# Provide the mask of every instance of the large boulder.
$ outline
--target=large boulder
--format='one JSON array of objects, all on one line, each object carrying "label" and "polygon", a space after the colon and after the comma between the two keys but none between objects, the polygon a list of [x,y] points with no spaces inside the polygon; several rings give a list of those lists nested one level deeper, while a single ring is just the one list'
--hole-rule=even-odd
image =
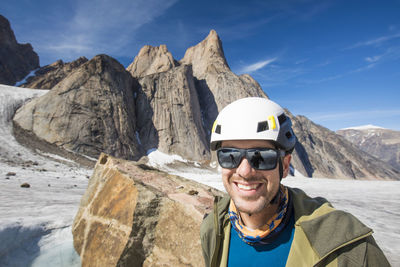
[{"label": "large boulder", "polygon": [[26,76],[33,70],[39,67],[39,58],[37,54],[33,51],[31,44],[18,44],[13,31],[8,20],[0,14],[0,84],[13,85],[18,81],[22,80]]},{"label": "large boulder", "polygon": [[298,139],[293,156],[293,166],[304,175],[310,177],[348,178],[353,179],[377,179],[400,180],[400,172],[389,164],[380,160],[365,152],[341,136],[326,128],[315,123],[303,116],[294,116],[288,112],[293,124],[293,129]]},{"label": "large boulder", "polygon": [[64,63],[61,59],[49,65],[47,65],[37,70],[34,75],[27,78],[26,82],[20,85],[20,87],[28,88],[41,89],[51,89],[62,80],[75,70],[79,68],[80,66],[88,61],[88,59],[84,57],[81,57],[76,60],[68,63]]},{"label": "large boulder", "polygon": [[130,159],[137,159],[143,154],[137,141],[135,125],[136,119],[134,97],[133,93],[135,81],[122,65],[107,55],[99,55],[82,65],[59,83],[46,94],[29,102],[18,110],[14,117],[14,125],[29,133],[32,133],[41,139],[64,149],[79,153],[96,159],[102,151],[120,157]]},{"label": "large boulder", "polygon": [[82,266],[204,266],[199,234],[201,222],[204,214],[211,211],[214,195],[223,195],[219,191],[197,183],[175,176],[166,174],[134,162],[118,159],[102,154],[99,158],[75,219],[73,226],[74,246],[81,258]]}]

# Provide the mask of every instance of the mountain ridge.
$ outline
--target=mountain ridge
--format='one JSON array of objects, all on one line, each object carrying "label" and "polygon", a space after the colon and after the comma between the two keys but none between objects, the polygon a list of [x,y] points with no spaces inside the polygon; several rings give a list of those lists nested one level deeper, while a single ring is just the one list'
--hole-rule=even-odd
[{"label": "mountain ridge", "polygon": [[[128,159],[137,159],[146,155],[146,151],[157,149],[164,153],[181,155],[187,159],[207,164],[216,160],[215,155],[209,151],[209,142],[212,123],[221,109],[231,102],[240,98],[252,96],[269,98],[258,83],[249,75],[236,75],[230,69],[225,58],[221,40],[215,31],[211,30],[207,37],[197,45],[190,47],[180,61],[175,60],[164,44],[157,47],[144,46],[126,69],[115,60],[107,56],[96,56],[68,74],[49,91],[55,99],[35,100],[19,109],[13,121],[28,131],[34,132],[39,138],[45,138],[47,133],[36,129],[51,129],[53,137],[46,141],[96,158],[103,151],[111,155]],[[303,174],[310,177],[323,176],[334,178],[367,179],[399,179],[399,173],[383,163],[379,166],[380,161],[348,143],[341,137],[301,116],[294,116],[290,114],[298,140],[293,158],[293,166]],[[52,108],[40,108],[63,95],[69,97],[80,95],[85,100],[64,101],[62,110],[74,118],[74,126],[70,129],[63,127],[56,130],[57,113],[60,108],[54,104]],[[42,120],[24,121],[23,117],[34,118],[41,109]],[[105,144],[101,137],[109,127],[114,134],[107,136]],[[111,102],[103,102],[111,91],[114,96]],[[92,110],[88,119],[87,112],[72,112],[77,109]],[[94,87],[96,94],[89,95],[84,91]],[[72,124],[67,120],[60,126]],[[105,60],[94,60],[99,57]]]}]

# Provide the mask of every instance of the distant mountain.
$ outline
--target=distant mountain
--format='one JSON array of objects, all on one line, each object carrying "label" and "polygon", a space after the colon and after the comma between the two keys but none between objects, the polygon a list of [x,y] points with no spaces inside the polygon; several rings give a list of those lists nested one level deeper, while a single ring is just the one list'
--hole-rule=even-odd
[{"label": "distant mountain", "polygon": [[371,125],[366,125],[368,126],[363,126],[338,130],[337,133],[356,145],[364,151],[380,159],[389,163],[393,166],[398,170],[400,170],[400,131],[396,131],[375,126]]},{"label": "distant mountain", "polygon": [[0,84],[13,85],[18,81],[19,81],[29,74],[33,70],[39,68],[39,58],[37,54],[33,51],[31,44],[19,44],[16,39],[13,31],[8,20],[0,14]]},{"label": "distant mountain", "polygon": [[360,149],[355,145],[336,133],[324,127],[314,123],[310,120],[303,116],[297,116],[295,117],[288,112],[293,124],[293,129],[298,139],[293,156],[293,164],[298,170],[307,176],[338,178],[367,179],[373,179],[377,178],[384,179],[400,179],[400,172],[389,164],[374,157]]}]

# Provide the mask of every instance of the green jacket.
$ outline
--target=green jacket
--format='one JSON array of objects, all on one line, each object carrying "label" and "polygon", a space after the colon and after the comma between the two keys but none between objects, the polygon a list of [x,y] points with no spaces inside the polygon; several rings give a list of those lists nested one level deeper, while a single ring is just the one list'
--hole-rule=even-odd
[{"label": "green jacket", "polygon": [[[293,203],[295,222],[295,231],[286,266],[359,266],[391,266],[371,235],[374,232],[349,213],[334,209],[324,198],[310,198],[301,189],[289,188],[289,193]],[[230,197],[216,198],[214,205],[214,212],[205,218],[202,223],[200,233],[204,259],[207,266],[213,267],[220,266],[227,266],[231,224],[227,213]]]}]

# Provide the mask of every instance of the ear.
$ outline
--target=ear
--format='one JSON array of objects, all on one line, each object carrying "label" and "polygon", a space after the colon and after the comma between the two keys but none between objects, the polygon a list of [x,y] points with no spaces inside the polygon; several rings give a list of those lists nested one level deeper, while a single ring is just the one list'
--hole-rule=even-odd
[{"label": "ear", "polygon": [[288,174],[290,169],[291,154],[287,154],[283,159],[283,178],[287,177]]}]

